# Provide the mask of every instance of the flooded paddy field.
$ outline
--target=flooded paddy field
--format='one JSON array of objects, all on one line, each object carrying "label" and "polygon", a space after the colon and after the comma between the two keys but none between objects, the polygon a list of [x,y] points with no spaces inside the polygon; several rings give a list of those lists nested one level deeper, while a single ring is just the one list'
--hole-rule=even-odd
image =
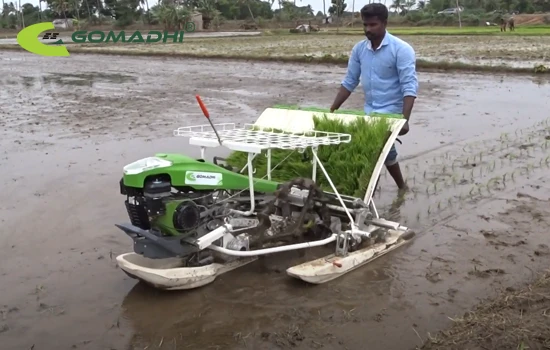
[{"label": "flooded paddy field", "polygon": [[[194,94],[201,94],[214,122],[253,122],[265,108],[279,103],[329,107],[346,69],[335,67],[219,61],[82,55],[73,54],[69,61],[4,50],[0,55],[0,133],[0,177],[4,186],[0,217],[3,229],[0,235],[0,334],[3,349],[279,349],[363,349],[366,342],[382,349],[411,349],[452,322],[448,318],[461,315],[482,299],[507,288],[518,288],[546,269],[550,261],[549,153],[550,139],[550,81],[499,75],[477,75],[420,74],[420,93],[411,118],[411,130],[397,146],[403,171],[412,190],[400,197],[390,177],[383,173],[375,199],[382,216],[398,221],[418,232],[414,241],[360,269],[324,285],[312,286],[289,278],[283,270],[307,258],[290,252],[221,276],[211,285],[187,292],[162,292],[135,282],[116,267],[115,256],[132,250],[132,241],[113,224],[128,221],[118,184],[125,164],[157,152],[181,152],[196,157],[199,151],[188,146],[186,139],[171,136],[175,127],[205,123]],[[359,88],[342,108],[362,108],[362,96]]]},{"label": "flooded paddy field", "polygon": [[[268,56],[288,58],[292,57],[301,58],[305,56],[320,57],[327,55],[338,57],[349,54],[353,46],[365,37],[359,34],[339,35],[324,35],[320,34],[302,35],[276,35],[272,36],[190,39],[184,39],[184,43],[168,44],[75,44],[79,49],[108,51],[122,49],[131,53],[148,52],[157,54],[164,53],[168,55],[180,54],[207,55],[221,55],[237,57],[259,58]],[[419,59],[436,62],[461,62],[466,64],[485,65],[505,65],[511,67],[532,68],[536,65],[550,65],[550,36],[527,36],[501,35],[497,36],[437,35],[397,35],[413,46]]]}]

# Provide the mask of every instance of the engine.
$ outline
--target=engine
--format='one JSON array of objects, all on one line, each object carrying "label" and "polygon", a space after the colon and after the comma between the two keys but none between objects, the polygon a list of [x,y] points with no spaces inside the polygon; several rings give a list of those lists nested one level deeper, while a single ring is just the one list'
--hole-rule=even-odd
[{"label": "engine", "polygon": [[215,191],[205,191],[179,190],[172,187],[169,177],[163,175],[156,177],[149,177],[146,181],[142,190],[125,187],[121,181],[121,193],[128,196],[125,203],[131,224],[143,230],[151,230],[161,236],[178,236],[182,238],[191,237],[195,238],[215,228],[217,221],[215,217],[220,216],[224,208],[215,205],[216,200]]}]

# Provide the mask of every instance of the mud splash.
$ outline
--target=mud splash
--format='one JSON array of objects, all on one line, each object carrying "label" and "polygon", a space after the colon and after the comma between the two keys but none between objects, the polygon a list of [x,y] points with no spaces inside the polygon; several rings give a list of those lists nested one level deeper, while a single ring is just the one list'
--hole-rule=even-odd
[{"label": "mud splash", "polygon": [[[502,76],[421,74],[421,93],[413,113],[411,131],[398,146],[402,167],[412,191],[400,198],[390,178],[384,175],[375,201],[383,215],[400,221],[419,232],[413,243],[327,285],[310,286],[285,276],[285,268],[322,252],[292,253],[268,258],[221,277],[214,284],[194,291],[165,293],[137,284],[115,267],[114,256],[131,250],[131,241],[112,225],[127,220],[118,185],[121,166],[157,151],[183,152],[197,157],[197,150],[187,148],[187,140],[171,137],[172,128],[205,122],[193,96],[200,93],[215,122],[251,122],[267,107],[278,103],[329,106],[345,71],[340,68],[224,62],[224,66],[206,61],[111,57],[108,70],[119,75],[114,78],[81,71],[92,57],[75,55],[61,67],[29,54],[2,52],[1,57],[17,63],[18,70],[6,65],[0,67],[0,83],[10,82],[9,89],[0,90],[1,169],[6,200],[0,204],[0,221],[5,228],[0,238],[1,311],[0,332],[6,349],[95,348],[168,349],[208,348],[267,349],[291,347],[299,349],[358,349],[368,342],[380,348],[412,348],[449,322],[447,316],[460,315],[478,300],[504,288],[520,284],[549,263],[550,255],[543,254],[550,244],[547,232],[550,210],[543,203],[548,200],[548,121],[543,112],[550,108],[548,85]],[[360,108],[362,102],[358,92],[344,106]],[[58,75],[60,79],[45,85],[42,79]]]}]

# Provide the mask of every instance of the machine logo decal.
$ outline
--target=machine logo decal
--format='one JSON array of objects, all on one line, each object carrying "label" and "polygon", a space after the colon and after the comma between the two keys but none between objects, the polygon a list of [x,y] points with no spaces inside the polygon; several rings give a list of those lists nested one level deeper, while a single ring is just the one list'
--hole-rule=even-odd
[{"label": "machine logo decal", "polygon": [[198,172],[187,171],[185,177],[185,184],[205,185],[212,186],[218,186],[222,185],[223,176],[222,173]]}]

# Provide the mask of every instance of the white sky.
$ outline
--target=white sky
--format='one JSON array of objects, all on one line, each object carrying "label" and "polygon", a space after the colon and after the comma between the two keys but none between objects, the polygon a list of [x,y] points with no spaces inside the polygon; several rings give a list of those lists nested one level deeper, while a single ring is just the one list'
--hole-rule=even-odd
[{"label": "white sky", "polygon": [[[305,6],[309,4],[313,9],[315,13],[322,10],[323,4],[323,0],[296,0],[296,6]],[[367,0],[355,0],[355,7],[353,8],[357,11],[363,6],[370,2]],[[38,6],[38,0],[21,0],[21,4],[30,3],[34,5],[34,6]],[[352,0],[347,0],[348,5],[346,10],[350,11],[352,7]],[[325,0],[326,10],[330,7],[331,1],[329,0]],[[149,7],[154,5],[158,2],[155,0],[149,0]],[[9,2],[13,1],[18,3],[20,0],[4,0],[5,2]],[[277,0],[272,8],[277,9],[278,7]]]}]

